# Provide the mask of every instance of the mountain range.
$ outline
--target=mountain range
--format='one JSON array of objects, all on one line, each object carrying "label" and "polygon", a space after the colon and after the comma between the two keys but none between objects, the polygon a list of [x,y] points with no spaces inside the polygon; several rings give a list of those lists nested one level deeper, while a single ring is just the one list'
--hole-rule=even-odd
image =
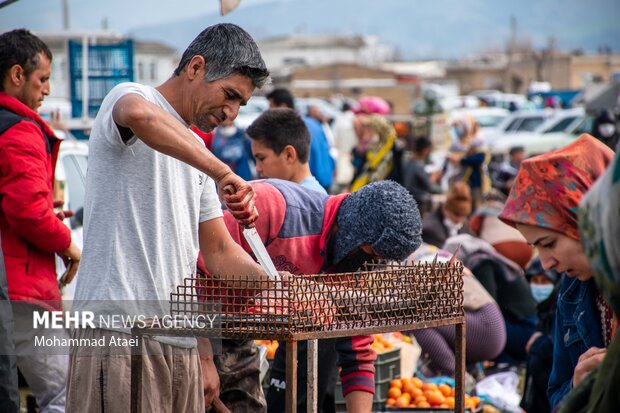
[{"label": "mountain range", "polygon": [[238,24],[245,29],[257,40],[273,37],[298,34],[309,35],[325,34],[334,35],[377,35],[381,42],[395,47],[402,59],[455,58],[487,51],[503,49],[511,34],[511,18],[515,18],[517,39],[530,41],[536,47],[544,47],[552,37],[559,50],[595,51],[602,46],[620,52],[620,0],[530,0],[512,1],[466,0],[435,0],[431,1],[408,0],[276,0],[244,5],[243,0],[238,9],[223,17],[215,13],[200,15],[190,19],[133,28],[130,33],[137,38],[162,41],[182,51],[200,31],[211,24],[226,22]]}]

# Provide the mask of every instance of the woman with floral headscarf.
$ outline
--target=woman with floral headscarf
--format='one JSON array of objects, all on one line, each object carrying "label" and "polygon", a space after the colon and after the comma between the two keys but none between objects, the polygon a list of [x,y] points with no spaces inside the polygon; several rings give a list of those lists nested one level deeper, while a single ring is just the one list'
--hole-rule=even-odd
[{"label": "woman with floral headscarf", "polygon": [[[617,327],[617,318],[620,313],[620,157],[616,155],[614,161],[603,175],[583,198],[579,210],[579,225],[582,243],[592,268],[594,280],[598,289],[610,305],[614,315],[613,332]],[[596,374],[591,375],[573,390],[562,405],[561,413],[578,412],[620,412],[620,339],[620,334],[610,334],[614,337]]]},{"label": "woman with floral headscarf", "polygon": [[516,227],[524,236],[528,242],[537,248],[543,266],[546,270],[553,269],[560,273],[564,273],[558,298],[554,335],[553,366],[549,382],[548,393],[551,408],[555,407],[573,387],[578,385],[602,360],[611,339],[612,313],[592,280],[593,270],[581,244],[578,226],[577,209],[582,198],[611,161],[614,152],[590,135],[584,134],[568,146],[524,161],[518,174],[500,218],[505,222]]}]

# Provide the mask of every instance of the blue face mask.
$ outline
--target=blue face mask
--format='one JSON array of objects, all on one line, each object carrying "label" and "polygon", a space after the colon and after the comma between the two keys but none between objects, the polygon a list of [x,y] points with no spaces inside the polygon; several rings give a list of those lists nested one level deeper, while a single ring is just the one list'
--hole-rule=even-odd
[{"label": "blue face mask", "polygon": [[554,284],[530,284],[531,291],[533,296],[538,303],[546,300],[550,296],[554,289]]}]

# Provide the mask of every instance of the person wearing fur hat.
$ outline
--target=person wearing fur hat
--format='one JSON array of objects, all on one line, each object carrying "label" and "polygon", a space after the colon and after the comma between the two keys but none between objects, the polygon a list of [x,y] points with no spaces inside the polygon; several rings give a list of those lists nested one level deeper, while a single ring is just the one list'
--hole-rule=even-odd
[{"label": "person wearing fur hat", "polygon": [[583,134],[572,143],[563,148],[528,159],[523,162],[500,218],[520,231],[529,243],[537,248],[543,267],[563,274],[558,298],[554,334],[553,364],[547,393],[553,410],[573,387],[577,387],[603,359],[611,339],[612,311],[599,292],[593,280],[593,269],[582,247],[578,224],[577,208],[584,195],[602,174],[613,158],[613,151],[591,135]]},{"label": "person wearing fur hat", "polygon": [[[255,226],[277,269],[295,274],[343,273],[356,271],[366,262],[377,259],[402,261],[420,246],[422,228],[420,215],[414,200],[406,189],[393,181],[382,181],[368,184],[355,192],[331,196],[308,190],[292,182],[275,179],[261,180],[251,184],[257,195],[256,207],[260,215]],[[343,393],[349,412],[370,411],[374,392],[374,362],[376,355],[370,347],[374,339],[368,335],[319,341],[318,403],[325,408],[325,395],[329,379],[339,365]],[[285,381],[285,347],[280,345],[276,353],[267,396],[268,411],[284,411],[285,392],[282,385]],[[298,360],[298,411],[306,411],[306,342],[300,342]],[[224,217],[227,228],[233,239],[247,251],[251,251],[242,234],[242,229],[225,210]],[[254,376],[258,387],[258,362],[255,369],[246,369],[245,374]],[[209,273],[200,261],[201,272]]]},{"label": "person wearing fur hat", "polygon": [[464,233],[469,233],[467,219],[471,212],[471,192],[469,187],[463,182],[458,182],[453,185],[448,192],[445,203],[430,213],[425,215],[423,222],[423,230],[422,237],[424,242],[440,248],[449,237]]}]

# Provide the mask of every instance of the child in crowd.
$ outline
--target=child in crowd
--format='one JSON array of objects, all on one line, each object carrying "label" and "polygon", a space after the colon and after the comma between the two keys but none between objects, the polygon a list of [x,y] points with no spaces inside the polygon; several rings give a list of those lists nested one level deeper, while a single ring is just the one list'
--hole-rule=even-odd
[{"label": "child in crowd", "polygon": [[325,189],[311,173],[309,164],[310,146],[310,134],[303,119],[292,109],[283,108],[269,109],[259,116],[247,129],[247,133],[252,141],[251,146],[253,155],[256,160],[256,171],[263,178],[275,178],[294,182],[313,190],[327,194]]}]

